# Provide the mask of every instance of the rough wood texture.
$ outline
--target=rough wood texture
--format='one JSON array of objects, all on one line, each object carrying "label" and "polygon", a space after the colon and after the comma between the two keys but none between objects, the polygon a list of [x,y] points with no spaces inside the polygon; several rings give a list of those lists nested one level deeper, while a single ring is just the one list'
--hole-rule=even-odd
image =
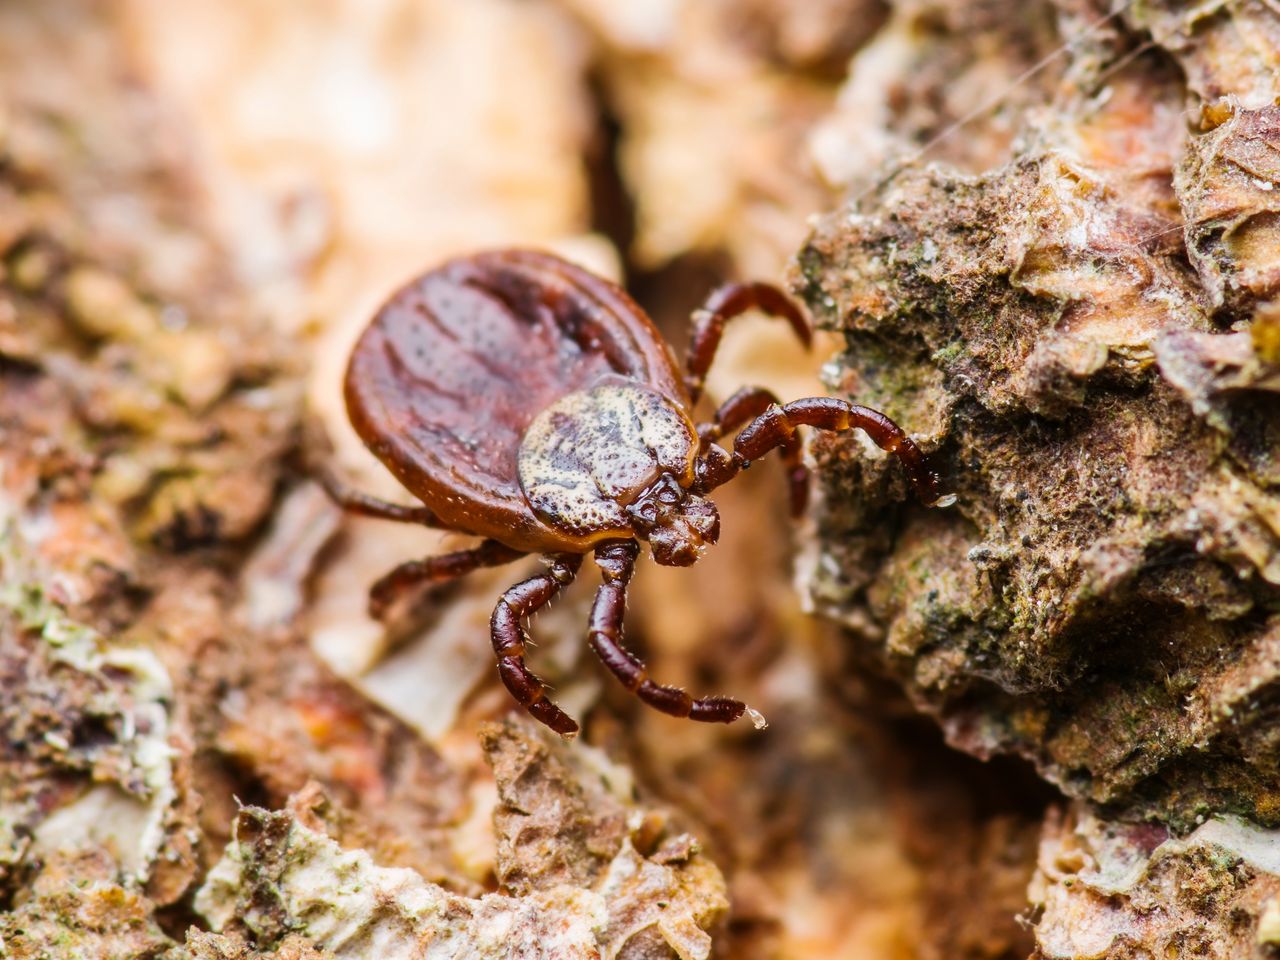
[{"label": "rough wood texture", "polygon": [[[986,4],[990,20],[928,3],[903,5],[887,29],[902,42],[892,69],[923,69],[886,125],[885,140],[912,143],[935,91],[944,103],[957,78],[934,65],[958,61],[1017,75],[1019,62],[1046,64],[1017,87],[1022,110],[979,113],[943,145],[946,161],[852,181],[848,205],[820,221],[798,258],[797,281],[825,325],[845,335],[846,350],[829,371],[832,388],[885,408],[934,449],[960,500],[949,514],[927,515],[906,505],[894,473],[849,445],[822,438],[816,450],[827,493],[818,523],[822,554],[807,582],[820,607],[847,624],[864,652],[902,680],[916,703],[940,719],[952,744],[980,756],[1019,752],[1067,795],[1106,807],[1106,822],[1086,803],[1048,829],[1040,874],[1041,948],[1047,956],[1248,955],[1272,941],[1263,908],[1274,893],[1273,828],[1280,824],[1280,744],[1275,735],[1280,589],[1280,376],[1271,303],[1280,291],[1280,246],[1273,240],[1280,131],[1275,125],[1277,14],[1266,4],[1143,4],[1111,14],[1099,4]],[[969,30],[907,35],[933,15]],[[1108,890],[1115,861],[1150,865]],[[953,122],[944,108],[931,118],[934,130]]]}]

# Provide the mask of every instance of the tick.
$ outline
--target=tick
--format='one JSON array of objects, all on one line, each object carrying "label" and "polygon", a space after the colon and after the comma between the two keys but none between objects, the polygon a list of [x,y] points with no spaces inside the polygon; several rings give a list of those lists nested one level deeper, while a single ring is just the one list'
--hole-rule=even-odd
[{"label": "tick", "polygon": [[[643,540],[658,564],[691,565],[719,538],[719,516],[707,494],[777,447],[789,471],[791,510],[802,511],[809,486],[797,428],[802,425],[837,431],[859,428],[900,461],[918,498],[928,505],[946,505],[936,474],[917,445],[887,415],[836,398],[814,397],[783,404],[768,389],[747,386],[725,400],[708,423],[695,425],[693,412],[727,321],[753,309],[784,319],[807,346],[812,336],[806,317],[783,292],[767,284],[733,284],[717,290],[693,316],[692,339],[682,376],[665,340],[639,306],[618,286],[546,253],[510,249],[456,258],[406,284],[379,310],[354,347],[345,379],[345,399],[351,422],[366,445],[421,505],[403,506],[378,500],[325,478],[334,501],[353,513],[465,533],[484,539],[473,548],[401,564],[373,585],[369,611],[379,619],[407,591],[538,553],[547,569],[503,592],[491,617],[491,639],[501,679],[515,699],[533,716],[561,735],[574,735],[579,726],[549,699],[545,686],[526,666],[526,620],[574,580],[585,554],[591,551],[602,577],[590,614],[587,643],[626,688],[662,712],[701,721],[732,723],[748,709],[740,700],[719,696],[697,697],[650,679],[645,664],[624,646],[622,625],[627,587]],[[736,430],[731,453],[716,442]]]}]

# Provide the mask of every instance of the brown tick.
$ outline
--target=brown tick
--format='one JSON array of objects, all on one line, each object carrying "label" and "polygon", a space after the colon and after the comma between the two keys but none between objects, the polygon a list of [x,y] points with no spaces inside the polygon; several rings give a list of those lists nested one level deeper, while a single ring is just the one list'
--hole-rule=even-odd
[{"label": "brown tick", "polygon": [[[766,388],[744,387],[721,405],[711,422],[695,426],[692,413],[727,321],[753,308],[786,320],[806,346],[812,337],[805,317],[787,296],[768,284],[735,284],[719,289],[696,314],[683,378],[670,349],[645,313],[618,287],[552,255],[514,249],[458,258],[409,282],[382,307],[354,347],[344,385],[349,418],[365,444],[422,506],[389,504],[326,481],[334,500],[353,513],[451,530],[484,538],[477,547],[400,565],[371,588],[370,611],[380,618],[406,590],[542,553],[547,570],[506,590],[491,617],[491,636],[502,682],[530,714],[563,736],[576,733],[578,725],[547,698],[545,686],[525,666],[526,620],[574,579],[585,553],[592,551],[603,578],[590,613],[588,643],[605,665],[631,692],[663,712],[702,721],[733,722],[746,711],[745,703],[725,697],[697,697],[650,679],[644,664],[622,644],[625,593],[643,539],[660,565],[689,566],[719,537],[719,514],[706,495],[776,447],[789,468],[792,511],[803,510],[808,484],[797,426],[841,431],[858,427],[901,462],[918,497],[928,505],[945,505],[936,475],[915,443],[885,414],[835,398],[815,397],[782,404]],[[740,427],[729,453],[715,442]]]}]

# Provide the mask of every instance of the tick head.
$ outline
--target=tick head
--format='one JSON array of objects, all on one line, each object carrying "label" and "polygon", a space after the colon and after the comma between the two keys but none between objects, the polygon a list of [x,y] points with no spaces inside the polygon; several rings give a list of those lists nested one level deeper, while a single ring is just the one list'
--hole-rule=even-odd
[{"label": "tick head", "polygon": [[598,539],[601,534],[633,535],[650,540],[655,557],[663,564],[686,565],[695,561],[703,544],[714,543],[719,528],[714,506],[688,494],[684,485],[693,483],[698,437],[686,414],[669,399],[642,385],[608,380],[588,390],[568,394],[537,416],[526,430],[517,464],[522,489],[535,514],[555,530]]},{"label": "tick head", "polygon": [[713,503],[709,500],[690,494],[671,473],[664,473],[625,508],[637,535],[649,541],[655,561],[668,566],[688,566],[697,561],[706,548],[719,540],[719,516]]}]

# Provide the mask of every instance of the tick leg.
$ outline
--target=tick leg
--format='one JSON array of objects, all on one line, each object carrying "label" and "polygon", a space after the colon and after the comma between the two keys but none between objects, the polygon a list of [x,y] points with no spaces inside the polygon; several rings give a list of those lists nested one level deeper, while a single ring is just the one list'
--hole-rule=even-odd
[{"label": "tick leg", "polygon": [[805,315],[792,299],[776,286],[763,283],[733,283],[713,291],[703,307],[693,313],[693,327],[686,363],[685,383],[692,402],[696,402],[702,394],[706,375],[712,363],[727,321],[753,309],[786,320],[806,347],[811,346],[812,332]]},{"label": "tick leg", "polygon": [[[762,387],[744,387],[727,399],[717,410],[712,423],[698,426],[698,433],[704,447],[760,415],[774,405],[782,405],[774,392]],[[792,517],[801,516],[807,503],[809,487],[809,473],[803,462],[803,448],[798,434],[794,434],[780,445],[788,476],[790,509]]]},{"label": "tick leg", "polygon": [[431,527],[441,527],[441,523],[433,511],[424,506],[411,506],[394,504],[355,490],[340,481],[328,471],[319,473],[318,479],[332,500],[345,511],[358,515],[394,521],[419,524]]},{"label": "tick leg", "polygon": [[[948,506],[955,497],[941,495],[939,477],[917,445],[890,418],[876,410],[834,398],[815,397],[793,401],[784,405],[772,405],[743,429],[734,440],[733,462],[740,467],[791,441],[799,425],[807,425],[827,430],[842,431],[856,428],[863,429],[879,447],[899,458],[918,497],[927,506]],[[716,476],[720,483],[729,478]]]},{"label": "tick leg", "polygon": [[743,702],[725,697],[692,698],[687,692],[676,687],[657,684],[649,678],[645,665],[623,646],[622,632],[627,588],[639,549],[637,541],[627,540],[602,544],[596,548],[595,558],[605,581],[598,589],[591,612],[588,638],[593,651],[625,687],[651,706],[667,714],[701,721],[729,723],[739,719],[747,708]]},{"label": "tick leg", "polygon": [[376,619],[382,619],[391,607],[409,591],[422,585],[443,583],[463,576],[483,567],[492,567],[508,563],[527,555],[493,540],[486,540],[473,548],[404,563],[396,567],[373,584],[369,596],[369,614]]},{"label": "tick leg", "polygon": [[578,725],[546,697],[546,689],[540,680],[529,671],[525,663],[525,647],[529,638],[522,621],[544,606],[575,578],[581,562],[581,555],[561,554],[549,557],[550,564],[546,572],[512,586],[499,599],[491,619],[491,637],[501,679],[516,700],[535,718],[563,736],[572,736],[578,732]]}]

